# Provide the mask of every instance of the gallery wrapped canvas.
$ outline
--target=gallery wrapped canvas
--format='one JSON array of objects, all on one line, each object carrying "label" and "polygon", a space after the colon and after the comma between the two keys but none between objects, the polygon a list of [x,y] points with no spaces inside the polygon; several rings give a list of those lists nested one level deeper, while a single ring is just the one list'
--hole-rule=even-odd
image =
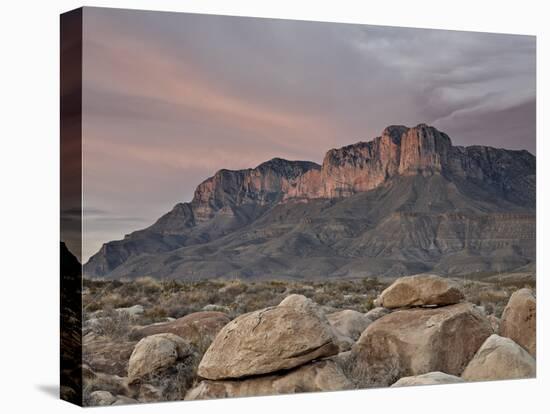
[{"label": "gallery wrapped canvas", "polygon": [[527,378],[536,376],[536,249],[535,38],[531,36],[85,7],[61,15],[61,398],[85,406],[205,399]]}]

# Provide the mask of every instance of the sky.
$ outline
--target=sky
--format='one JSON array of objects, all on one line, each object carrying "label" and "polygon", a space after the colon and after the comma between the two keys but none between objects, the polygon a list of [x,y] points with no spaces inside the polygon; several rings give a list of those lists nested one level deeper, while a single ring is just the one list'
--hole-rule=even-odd
[{"label": "sky", "polygon": [[177,203],[191,200],[196,186],[221,168],[234,169],[250,168],[274,157],[321,162],[326,150],[374,138],[388,125],[431,124],[450,136],[454,145],[487,145],[512,149],[526,149],[535,155],[536,40],[528,36],[207,15],[94,8],[85,8],[83,35],[83,256],[84,262],[106,242],[122,238],[131,231],[147,227]]}]

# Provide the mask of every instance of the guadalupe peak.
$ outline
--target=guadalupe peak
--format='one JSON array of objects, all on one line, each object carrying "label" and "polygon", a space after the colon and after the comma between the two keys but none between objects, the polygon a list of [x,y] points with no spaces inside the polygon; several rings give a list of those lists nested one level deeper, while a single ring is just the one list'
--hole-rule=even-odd
[{"label": "guadalupe peak", "polygon": [[312,170],[299,177],[295,186],[289,193],[286,198],[302,197],[307,198],[324,198],[345,197],[355,193],[370,190],[378,186],[390,178],[397,175],[430,175],[443,172],[447,167],[452,145],[449,137],[435,128],[424,124],[420,124],[410,129],[401,125],[396,125],[385,128],[380,136],[368,142],[361,142],[336,149],[332,149],[326,152],[321,170]]}]

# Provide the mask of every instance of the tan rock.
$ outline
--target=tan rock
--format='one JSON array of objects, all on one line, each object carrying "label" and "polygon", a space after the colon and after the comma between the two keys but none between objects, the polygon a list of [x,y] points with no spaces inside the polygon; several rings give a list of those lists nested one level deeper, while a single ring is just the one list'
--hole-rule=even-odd
[{"label": "tan rock", "polygon": [[185,339],[199,349],[206,350],[216,335],[230,320],[226,314],[221,312],[207,311],[190,313],[183,317],[170,322],[151,325],[137,329],[132,332],[132,338],[139,339],[148,336],[161,333],[171,333],[179,336]]},{"label": "tan rock", "polygon": [[492,334],[492,329],[488,321],[472,304],[462,303],[438,308],[422,308],[397,311],[383,317],[372,323],[363,333],[352,349],[353,380],[362,386],[388,386],[403,376],[415,376],[435,371],[439,371],[454,375],[459,375],[487,337]]},{"label": "tan rock", "polygon": [[353,385],[346,377],[339,366],[334,361],[323,360],[298,367],[287,373],[276,375],[267,375],[248,379],[215,381],[204,380],[186,394],[186,400],[267,395],[322,391],[331,391],[352,389]]},{"label": "tan rock", "polygon": [[318,305],[310,299],[303,295],[297,294],[290,294],[283,299],[279,304],[279,306],[289,306],[297,309],[301,309],[314,312],[319,313],[323,315],[324,313],[319,305]]},{"label": "tan rock", "polygon": [[415,376],[404,377],[400,379],[391,386],[394,387],[411,386],[420,385],[432,385],[441,384],[460,383],[465,381],[457,376],[447,374],[442,372],[437,371]]},{"label": "tan rock", "polygon": [[219,332],[199,364],[198,375],[204,378],[216,380],[220,379],[235,378],[269,373],[284,369],[289,369],[319,358],[336,354],[338,350],[332,330],[326,319],[313,303],[304,297],[296,298],[283,301],[279,306],[264,309],[242,315],[229,323]]},{"label": "tan rock", "polygon": [[192,355],[194,351],[193,347],[187,342],[179,336],[169,333],[164,333],[146,337],[139,341],[131,355],[128,366],[128,377],[130,382],[144,377],[149,374],[173,366],[179,360]]},{"label": "tan rock", "polygon": [[499,380],[508,379],[533,378],[536,374],[536,363],[533,357],[513,340],[493,334],[482,345],[474,357],[469,363],[462,374],[462,378],[468,381]]},{"label": "tan rock", "polygon": [[510,298],[508,303],[503,312],[500,329],[500,335],[511,339],[517,343],[530,353],[534,357],[536,357],[536,301],[530,289],[525,288],[514,292]]},{"label": "tan rock", "polygon": [[362,333],[372,322],[365,314],[352,310],[344,310],[327,315],[327,318],[334,331],[339,334],[349,338],[355,341],[360,337]]},{"label": "tan rock", "polygon": [[417,275],[399,278],[390,286],[382,292],[376,301],[376,305],[388,308],[393,308],[442,305],[447,305],[459,303],[464,297],[457,284],[452,281],[436,275]]}]

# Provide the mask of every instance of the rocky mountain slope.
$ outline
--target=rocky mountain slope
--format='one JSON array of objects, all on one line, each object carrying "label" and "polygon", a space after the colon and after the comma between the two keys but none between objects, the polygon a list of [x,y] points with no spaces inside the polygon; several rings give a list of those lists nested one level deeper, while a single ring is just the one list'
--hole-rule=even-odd
[{"label": "rocky mountain slope", "polygon": [[417,127],[389,126],[374,140],[327,151],[322,166],[310,162],[273,159],[251,169],[235,171],[221,170],[198,186],[191,202],[178,204],[150,227],[129,234],[124,239],[107,243],[84,266],[85,275],[115,278],[148,275],[165,278],[194,279],[219,277],[274,278],[393,276],[429,271],[450,274],[508,270],[528,265],[535,260],[535,157],[527,151],[516,151],[480,146],[453,146],[448,135],[421,123]]}]

